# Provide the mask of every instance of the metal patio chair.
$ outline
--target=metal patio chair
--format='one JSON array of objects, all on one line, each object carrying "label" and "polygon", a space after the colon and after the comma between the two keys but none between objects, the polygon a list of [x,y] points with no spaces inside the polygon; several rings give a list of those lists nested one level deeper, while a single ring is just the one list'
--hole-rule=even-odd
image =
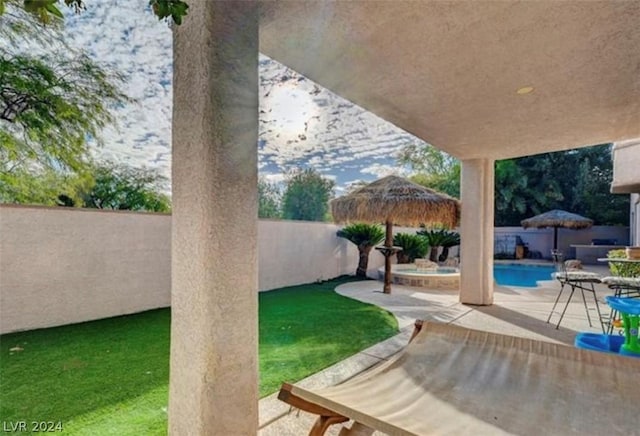
[{"label": "metal patio chair", "polygon": [[602,316],[599,305],[595,289],[595,283],[601,283],[601,276],[596,273],[567,268],[563,253],[558,250],[552,250],[552,256],[556,270],[552,277],[558,280],[561,285],[560,289],[546,323],[550,322],[566,286],[570,288],[570,292],[555,328],[558,329],[576,290],[580,291],[585,309],[589,326],[593,326],[586,299],[585,292],[590,293],[593,297],[597,314],[603,333],[606,332],[605,325],[606,323]]}]

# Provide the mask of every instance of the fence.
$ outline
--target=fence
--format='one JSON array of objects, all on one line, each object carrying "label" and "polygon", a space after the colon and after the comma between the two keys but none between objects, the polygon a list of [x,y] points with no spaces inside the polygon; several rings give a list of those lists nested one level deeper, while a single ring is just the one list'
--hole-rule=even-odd
[{"label": "fence", "polygon": [[[61,325],[132,313],[170,305],[171,267],[171,216],[163,214],[98,211],[87,209],[32,207],[0,205],[0,333]],[[335,237],[339,226],[326,223],[260,220],[258,228],[259,291],[327,279],[355,272],[358,260],[357,248],[346,240]],[[594,238],[616,238],[622,245],[628,242],[628,228],[613,227],[597,228],[581,231],[559,230],[561,249],[572,244],[589,243]],[[496,228],[496,235],[519,235],[531,250],[548,253],[552,243],[552,230],[526,230],[514,228]],[[375,249],[370,255],[369,274],[377,277],[376,271],[385,261]],[[242,259],[237,259],[237,266],[239,275],[245,267]],[[394,228],[395,232],[414,232],[416,229]],[[450,253],[454,257],[458,251],[455,247]]]},{"label": "fence", "polygon": [[[0,333],[62,325],[170,306],[171,268],[171,216],[164,214],[117,212],[85,209],[35,207],[0,205]],[[358,260],[357,248],[348,241],[335,237],[339,226],[324,223],[260,220],[258,230],[259,262],[259,287],[261,291],[320,280],[355,272]],[[383,257],[376,252],[372,252],[369,266],[372,272],[383,264]],[[239,275],[245,266],[242,259],[238,259],[237,266]]]}]

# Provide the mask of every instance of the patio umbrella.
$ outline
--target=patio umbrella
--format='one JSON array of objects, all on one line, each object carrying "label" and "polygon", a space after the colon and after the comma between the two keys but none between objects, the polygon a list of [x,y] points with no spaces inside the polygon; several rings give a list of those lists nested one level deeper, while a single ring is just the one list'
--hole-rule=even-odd
[{"label": "patio umbrella", "polygon": [[366,222],[375,223],[384,222],[386,226],[386,236],[384,245],[380,250],[385,257],[385,270],[384,293],[390,293],[391,275],[391,257],[395,252],[399,251],[397,247],[393,247],[393,237],[392,228],[393,224],[411,226],[438,224],[450,227],[457,225],[460,215],[460,204],[458,200],[445,194],[429,189],[397,176],[387,176],[362,187],[347,195],[338,198],[331,201],[331,209],[334,221],[338,223],[359,222]]},{"label": "patio umbrella", "polygon": [[541,228],[554,227],[554,244],[553,249],[557,251],[557,231],[559,227],[574,229],[583,229],[590,228],[593,224],[593,220],[584,217],[580,215],[561,210],[553,210],[521,221],[522,228]]}]

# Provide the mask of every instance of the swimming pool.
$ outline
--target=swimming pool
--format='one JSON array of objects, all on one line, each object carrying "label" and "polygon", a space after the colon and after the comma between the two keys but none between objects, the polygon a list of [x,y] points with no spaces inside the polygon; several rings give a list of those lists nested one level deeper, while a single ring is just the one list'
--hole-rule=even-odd
[{"label": "swimming pool", "polygon": [[546,280],[552,280],[552,274],[555,270],[554,266],[542,265],[508,264],[494,264],[494,278],[499,285],[503,285],[525,287],[537,287],[537,281]]}]

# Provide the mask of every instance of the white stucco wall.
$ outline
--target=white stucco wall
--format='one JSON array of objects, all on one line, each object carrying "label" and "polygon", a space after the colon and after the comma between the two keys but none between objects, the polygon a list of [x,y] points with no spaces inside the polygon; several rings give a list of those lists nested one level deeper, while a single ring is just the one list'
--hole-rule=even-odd
[{"label": "white stucco wall", "polygon": [[[567,256],[574,256],[574,251],[570,245],[582,244],[587,245],[591,244],[592,239],[616,239],[618,245],[625,246],[629,244],[629,228],[624,226],[595,226],[589,229],[580,230],[562,229],[558,229],[558,249],[563,252]],[[550,252],[553,247],[553,228],[541,229],[528,229],[526,230],[521,227],[497,227],[495,230],[495,237],[497,238],[503,235],[519,235],[522,239],[524,243],[527,243],[530,251],[539,251],[543,258],[550,258]]]},{"label": "white stucco wall", "polygon": [[106,212],[84,209],[0,206],[0,333],[66,324],[130,313],[167,306],[170,302],[170,216],[160,214],[142,214],[122,212]]},{"label": "white stucco wall", "polygon": [[[32,207],[0,205],[0,333],[61,325],[137,312],[150,309],[169,306],[171,282],[171,215],[62,208]],[[354,274],[358,262],[357,247],[335,235],[340,226],[322,223],[260,220],[258,229],[259,263],[259,287],[261,291],[332,278],[344,274]],[[384,259],[378,252],[372,250],[369,266],[370,275],[375,276]],[[243,274],[243,258],[234,259],[238,274]]]},{"label": "white stucco wall", "polygon": [[[170,305],[170,254],[171,215],[100,211],[85,209],[30,207],[0,205],[0,333],[61,325],[137,312]],[[315,222],[260,220],[258,228],[259,290],[263,291],[326,279],[355,272],[358,260],[357,247],[336,235],[339,225]],[[559,230],[559,247],[570,254],[570,244],[589,244],[593,238],[616,238],[622,246],[628,244],[628,227],[595,227],[584,231]],[[532,250],[538,250],[546,256],[552,245],[552,230],[524,230],[518,227],[495,228],[495,235],[519,234]],[[373,249],[369,262],[369,275],[375,277],[385,258]],[[636,235],[640,235],[640,204],[634,203],[636,210]],[[239,275],[243,272],[243,258],[233,260]],[[394,232],[414,233],[416,229],[394,227]],[[450,256],[459,254],[455,246]]]}]

